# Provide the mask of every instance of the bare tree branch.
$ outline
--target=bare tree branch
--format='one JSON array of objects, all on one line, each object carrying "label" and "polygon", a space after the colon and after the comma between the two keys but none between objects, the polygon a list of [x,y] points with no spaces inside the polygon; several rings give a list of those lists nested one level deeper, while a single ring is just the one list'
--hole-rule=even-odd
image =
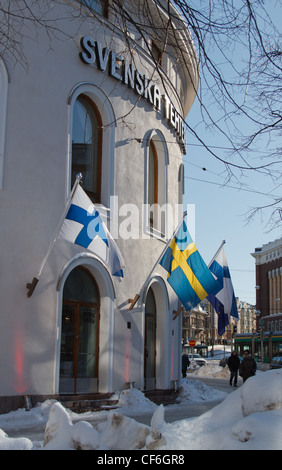
[{"label": "bare tree branch", "polygon": [[[167,78],[159,60],[154,56],[153,41],[157,44],[162,55],[168,55],[177,65],[177,71],[180,75],[185,70],[197,92],[197,101],[202,119],[198,126],[190,124],[189,115],[186,121],[188,136],[192,137],[215,159],[222,164],[227,183],[232,180],[240,182],[241,176],[252,171],[261,173],[275,182],[281,178],[282,149],[281,145],[282,123],[282,58],[281,35],[269,13],[270,7],[280,13],[278,1],[269,0],[266,6],[263,0],[162,0],[108,0],[109,20],[104,18],[89,1],[67,0],[22,0],[16,1],[0,0],[0,56],[12,63],[19,63],[28,71],[28,61],[21,43],[27,38],[37,41],[39,32],[44,31],[48,38],[51,50],[54,39],[63,41],[70,38],[64,27],[64,21],[79,20],[80,24],[94,21],[103,24],[112,31],[112,35],[123,34],[125,48],[134,63],[134,40],[130,32],[136,31],[153,63],[152,79],[156,75],[166,89]],[[191,64],[183,47],[183,37],[188,41],[192,42],[198,57],[191,57],[191,61],[197,62],[200,74],[200,85],[197,91],[191,72]],[[277,224],[281,224],[281,199],[273,196],[273,203],[253,209],[250,218],[264,210],[270,210],[272,219]],[[57,17],[56,6],[60,6],[60,13],[65,5],[65,18]],[[126,124],[130,113],[119,117]],[[215,147],[213,138],[223,143]],[[177,62],[175,55],[177,49]]]}]

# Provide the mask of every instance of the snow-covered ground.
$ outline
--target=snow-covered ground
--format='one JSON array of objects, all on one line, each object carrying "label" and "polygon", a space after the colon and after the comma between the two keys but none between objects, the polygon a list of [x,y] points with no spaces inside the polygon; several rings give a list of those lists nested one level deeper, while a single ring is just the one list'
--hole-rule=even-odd
[{"label": "snow-covered ground", "polygon": [[[145,397],[143,393],[136,389],[125,390],[117,393],[119,400],[117,409],[92,413],[77,414],[65,409],[59,402],[49,400],[27,411],[22,409],[0,416],[0,445],[0,450],[49,450],[58,449],[63,450],[82,449],[111,450],[145,449],[172,450],[243,450],[259,450],[282,449],[282,369],[258,373],[233,392],[228,394],[207,386],[201,381],[201,377],[225,377],[228,381],[229,371],[211,363],[188,374],[186,379],[182,379],[180,395],[181,404],[199,401],[210,401],[224,399],[221,403],[200,416],[169,423],[165,422],[163,405],[157,406]],[[28,438],[17,438],[9,437],[9,429],[32,428],[46,423],[44,441],[33,442]],[[146,426],[127,416],[131,412],[153,412],[151,426]],[[1,428],[5,428],[5,433]]]}]

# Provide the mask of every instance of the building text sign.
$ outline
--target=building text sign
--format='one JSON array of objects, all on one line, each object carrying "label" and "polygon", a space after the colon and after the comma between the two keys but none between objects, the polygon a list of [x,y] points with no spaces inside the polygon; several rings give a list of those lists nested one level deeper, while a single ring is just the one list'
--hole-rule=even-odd
[{"label": "building text sign", "polygon": [[81,40],[81,46],[82,52],[79,54],[82,61],[87,64],[92,64],[96,63],[98,69],[104,73],[108,69],[108,74],[133,90],[141,97],[148,101],[157,111],[162,111],[169,125],[174,131],[184,154],[185,152],[185,144],[186,140],[184,120],[175,108],[166,94],[161,94],[159,86],[154,83],[131,63],[124,59],[113,51],[107,48],[103,48],[100,42],[94,40],[89,36],[84,36]]}]

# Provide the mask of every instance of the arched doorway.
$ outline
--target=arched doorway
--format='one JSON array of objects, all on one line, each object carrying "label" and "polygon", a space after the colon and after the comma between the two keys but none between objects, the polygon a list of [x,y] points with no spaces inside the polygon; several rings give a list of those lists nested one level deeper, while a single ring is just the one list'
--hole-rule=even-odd
[{"label": "arched doorway", "polygon": [[155,389],[156,385],[156,330],[157,326],[156,303],[154,294],[152,288],[150,287],[147,294],[145,306],[145,332],[144,355],[144,389],[147,390]]},{"label": "arched doorway", "polygon": [[100,293],[96,282],[94,278],[87,269],[81,267],[77,267],[71,271],[64,284],[63,297],[61,333],[60,370],[60,382],[59,389],[60,393],[92,393],[98,391],[99,343]]}]

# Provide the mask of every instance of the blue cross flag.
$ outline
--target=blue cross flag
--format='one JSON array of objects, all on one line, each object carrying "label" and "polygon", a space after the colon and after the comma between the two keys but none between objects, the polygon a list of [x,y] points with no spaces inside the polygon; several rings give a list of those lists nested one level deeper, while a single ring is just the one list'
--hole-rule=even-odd
[{"label": "blue cross flag", "polygon": [[123,270],[124,264],[123,259],[118,247],[107,228],[98,211],[81,187],[82,186],[78,185],[72,198],[70,206],[63,224],[58,238],[64,239],[70,242],[81,246],[95,253],[100,258],[110,267],[112,275],[121,278],[123,277]]},{"label": "blue cross flag", "polygon": [[225,332],[225,327],[229,324],[230,316],[232,316],[234,321],[238,321],[239,319],[235,295],[225,253],[223,248],[216,255],[209,268],[216,278],[220,288],[216,294],[210,294],[207,298],[218,314],[218,333],[221,337]]}]

